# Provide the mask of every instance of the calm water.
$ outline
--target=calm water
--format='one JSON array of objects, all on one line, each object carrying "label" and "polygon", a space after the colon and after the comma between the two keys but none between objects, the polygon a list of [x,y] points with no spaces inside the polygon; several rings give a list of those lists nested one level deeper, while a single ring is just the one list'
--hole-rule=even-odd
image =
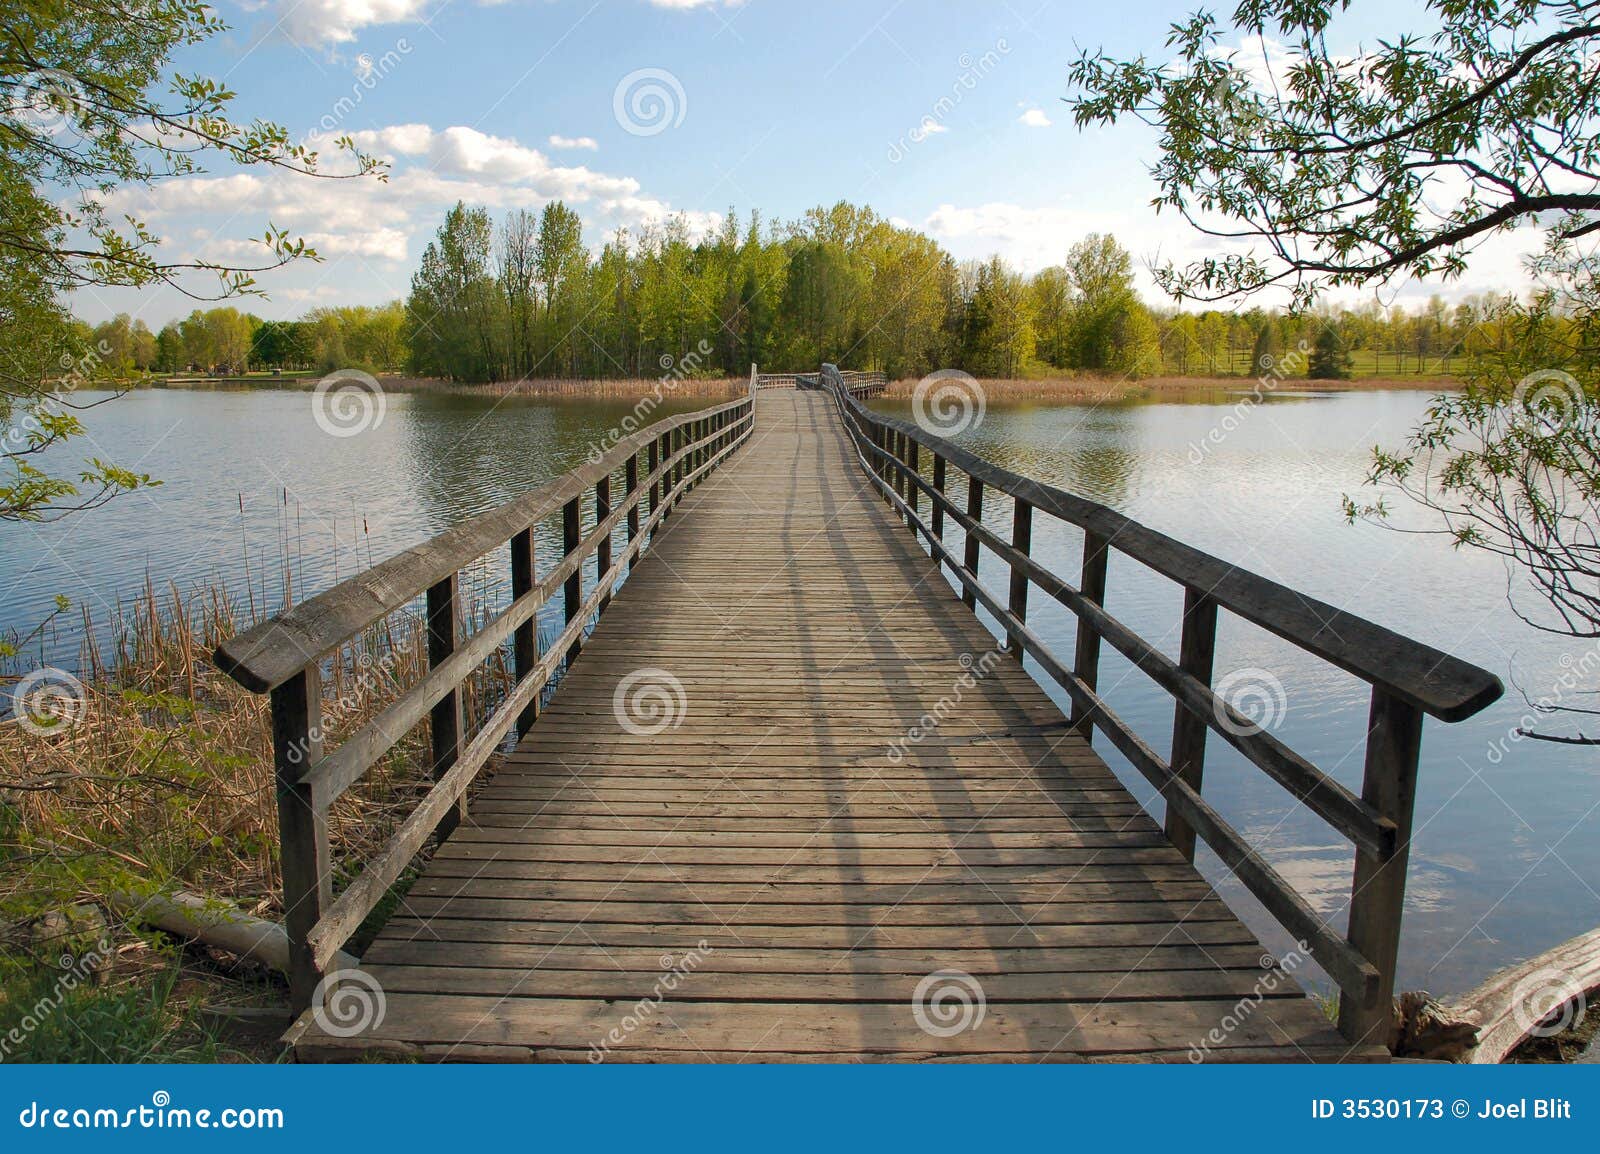
[{"label": "calm water", "polygon": [[[578,463],[628,410],[628,405],[392,396],[380,427],[339,441],[318,430],[305,392],[135,393],[91,414],[95,454],[165,478],[165,487],[51,527],[0,525],[0,626],[26,632],[60,592],[105,617],[118,597],[145,582],[224,580],[243,602],[277,605],[287,559],[298,596],[541,483]],[[1425,406],[1426,394],[1389,392],[1282,397],[1254,410],[1218,443],[1196,451],[1212,429],[1233,426],[1234,398],[1128,406],[995,407],[963,441],[1009,468],[1091,496],[1213,553],[1518,680],[1533,698],[1548,694],[1577,649],[1522,625],[1505,605],[1506,574],[1497,560],[1454,552],[1440,541],[1343,524],[1338,497],[1359,487],[1370,445],[1396,443]],[[1457,994],[1497,967],[1541,951],[1600,923],[1600,758],[1580,750],[1505,741],[1525,709],[1515,688],[1504,701],[1462,725],[1427,724],[1402,961],[1402,986]],[[1368,692],[1354,679],[1226,615],[1216,675],[1257,666],[1275,671],[1287,698],[1277,736],[1358,790]],[[1208,752],[1205,794],[1325,913],[1342,911],[1350,883],[1351,850],[1271,782],[1214,739]],[[1110,611],[1175,655],[1181,591],[1124,559],[1112,561]],[[1171,701],[1108,649],[1101,679],[1111,705],[1161,751],[1171,735]],[[1036,518],[1035,553],[1068,577],[1076,573],[1081,536]],[[1211,859],[1203,867],[1271,945],[1283,948],[1283,938]],[[1035,596],[1030,618],[1048,642],[1070,656],[1072,620]],[[50,660],[68,661],[78,642],[70,623],[42,643]],[[1117,767],[1142,801],[1153,794],[1136,774]],[[990,508],[995,523],[1009,525],[1009,508]]]}]

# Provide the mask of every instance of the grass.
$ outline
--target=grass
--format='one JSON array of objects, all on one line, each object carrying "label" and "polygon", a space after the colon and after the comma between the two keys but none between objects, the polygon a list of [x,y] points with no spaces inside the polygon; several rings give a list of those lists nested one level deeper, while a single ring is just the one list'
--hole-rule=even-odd
[{"label": "grass", "polygon": [[[210,666],[211,649],[245,623],[231,601],[215,588],[190,596],[148,588],[109,622],[85,621],[81,701],[72,718],[38,733],[14,721],[0,726],[0,904],[0,1037],[50,993],[60,1002],[26,1032],[25,1060],[105,1060],[96,1043],[119,1060],[240,1060],[198,1015],[202,1002],[284,1003],[282,983],[274,976],[200,949],[175,950],[171,942],[110,917],[106,894],[181,887],[230,902],[254,916],[279,919],[281,887],[267,698],[247,693]],[[425,629],[415,607],[391,615],[323,662],[325,740],[332,749],[426,673]],[[329,829],[338,892],[382,846],[430,786],[427,723],[414,729],[330,810]],[[64,989],[58,949],[39,942],[40,927],[75,909],[103,918],[109,943],[95,952],[117,958],[109,978]],[[504,653],[497,652],[464,687],[469,729],[488,713],[511,680]],[[469,628],[487,618],[483,606],[469,606]],[[408,874],[388,899],[391,906],[413,876]]]}]

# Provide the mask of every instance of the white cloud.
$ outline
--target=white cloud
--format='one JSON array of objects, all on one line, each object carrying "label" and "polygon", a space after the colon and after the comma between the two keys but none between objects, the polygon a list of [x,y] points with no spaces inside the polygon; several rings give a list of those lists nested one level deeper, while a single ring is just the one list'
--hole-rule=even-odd
[{"label": "white cloud", "polygon": [[1036,108],[1027,108],[1018,119],[1018,122],[1026,126],[1036,128],[1046,128],[1051,126],[1052,122],[1043,110]]},{"label": "white cloud", "polygon": [[327,45],[347,43],[354,40],[358,31],[371,25],[395,23],[416,23],[426,19],[431,0],[282,0],[280,26],[290,38],[302,44]]},{"label": "white cloud", "polygon": [[[105,198],[110,211],[133,213],[193,258],[252,265],[266,263],[270,254],[256,239],[268,221],[307,241],[325,261],[305,268],[321,282],[361,280],[395,296],[404,293],[403,274],[450,205],[459,200],[500,212],[515,208],[539,209],[558,198],[576,207],[585,222],[587,240],[596,245],[621,225],[634,229],[679,214],[668,201],[648,195],[637,179],[555,162],[538,149],[460,125],[437,129],[425,124],[401,124],[352,134],[360,147],[392,161],[390,180],[313,178],[277,169],[217,176],[192,176],[159,182],[149,188],[121,188]],[[723,213],[691,211],[683,213],[691,238],[698,239],[722,226]],[[304,302],[304,294],[290,295],[303,273],[285,271],[268,286],[283,303]]]},{"label": "white cloud", "polygon": [[[278,0],[274,9],[280,13],[273,31],[280,29],[289,38],[301,44],[313,46],[330,46],[351,43],[362,29],[377,25],[403,23],[424,23],[450,0]],[[676,10],[740,6],[744,0],[647,0],[652,7]],[[502,0],[478,0],[485,6],[495,5]]]},{"label": "white cloud", "polygon": [[548,143],[552,148],[568,150],[580,150],[597,151],[599,146],[596,140],[591,137],[584,136],[578,137],[568,137],[558,134],[552,134],[548,139]]},{"label": "white cloud", "polygon": [[[989,202],[973,206],[942,204],[924,219],[921,228],[946,246],[958,260],[983,259],[997,254],[1027,274],[1063,261],[1068,248],[1091,232],[1110,233],[1133,255],[1139,291],[1151,302],[1171,303],[1156,285],[1148,268],[1172,262],[1180,265],[1229,252],[1248,252],[1248,242],[1206,237],[1172,214],[1159,216],[1142,206],[1112,211],[1093,211],[1062,204],[1032,207],[1003,202]],[[1535,227],[1525,227],[1492,236],[1471,255],[1466,272],[1455,281],[1412,281],[1392,285],[1378,292],[1384,303],[1416,304],[1436,292],[1450,302],[1475,293],[1512,291],[1529,283],[1521,261],[1539,248],[1543,234]],[[1373,298],[1373,288],[1330,290],[1325,298],[1333,304],[1354,305]],[[1282,298],[1267,295],[1260,303],[1283,304]]]}]

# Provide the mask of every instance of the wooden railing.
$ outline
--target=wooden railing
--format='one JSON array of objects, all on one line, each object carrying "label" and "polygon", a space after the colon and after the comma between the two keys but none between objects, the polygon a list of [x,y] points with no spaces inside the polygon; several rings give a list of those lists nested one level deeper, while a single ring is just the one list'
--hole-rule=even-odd
[{"label": "wooden railing", "polygon": [[[1163,795],[1167,836],[1192,861],[1198,835],[1295,939],[1302,942],[1341,990],[1339,1028],[1353,1042],[1384,1042],[1390,1019],[1424,714],[1452,723],[1470,717],[1500,697],[1504,689],[1495,675],[1169,538],[1102,505],[1003,469],[913,424],[864,407],[845,375],[827,364],[821,374],[869,478],[959,583],[970,610],[981,604],[999,623],[1013,657],[1028,657],[1072,699],[1071,723],[1088,739],[1096,728]],[[1211,688],[1219,613],[1224,609],[1361,678],[1372,686],[1362,792],[1359,797],[1242,715]],[[1201,796],[1207,738],[1214,731],[1354,845],[1355,861],[1347,931],[1342,938]],[[1109,554],[1114,550],[1183,585],[1185,594],[1179,658],[1175,661],[1104,610]],[[1096,689],[1101,641],[1109,643],[1176,700],[1170,757],[1163,759],[1106,706]],[[1085,535],[1081,575],[1073,586],[1029,556],[1035,511],[1079,527]],[[1071,611],[1077,620],[1074,658],[1069,666],[1027,626],[1029,591],[1035,587]],[[1007,564],[1009,580],[1004,599],[978,581],[981,545]],[[1012,504],[1009,541],[982,523],[988,493],[1004,494]],[[947,521],[966,534],[961,557],[943,543]],[[949,496],[953,469],[965,474],[964,502]],[[922,453],[931,455],[931,482],[922,474]],[[924,494],[932,517],[920,514]]]},{"label": "wooden railing", "polygon": [[[304,1011],[341,949],[434,833],[447,834],[463,817],[466,790],[513,727],[520,737],[537,719],[541,693],[556,672],[577,657],[588,624],[599,615],[655,530],[688,489],[739,449],[753,429],[754,402],[748,395],[734,402],[665,420],[623,439],[589,465],[414,547],[223,643],[215,652],[216,665],[253,693],[270,693],[285,921],[290,953],[291,1000],[296,1014]],[[429,673],[330,753],[321,748],[322,660],[357,634],[425,596]],[[433,785],[383,848],[336,899],[332,893],[327,817],[330,805],[424,718],[430,721]],[[458,573],[504,545],[509,551],[512,602],[470,637],[461,636]],[[471,673],[510,640],[515,683],[469,741],[465,733],[461,689]],[[535,578],[534,527],[558,511],[562,514],[563,556],[542,579]],[[564,599],[565,628],[541,655],[535,614],[560,592]],[[592,592],[583,596],[584,568],[592,557],[597,580]],[[627,545],[613,557],[613,535],[625,524]],[[592,523],[584,525],[583,500],[593,490]],[[613,481],[622,472],[621,499],[614,499]]]},{"label": "wooden railing", "polygon": [[[817,389],[822,387],[822,376],[817,373],[762,374],[756,371],[752,365],[751,390],[792,388],[803,389]],[[860,371],[844,370],[839,374],[849,392],[856,397],[872,397],[881,395],[887,387],[887,375],[880,371]]]}]

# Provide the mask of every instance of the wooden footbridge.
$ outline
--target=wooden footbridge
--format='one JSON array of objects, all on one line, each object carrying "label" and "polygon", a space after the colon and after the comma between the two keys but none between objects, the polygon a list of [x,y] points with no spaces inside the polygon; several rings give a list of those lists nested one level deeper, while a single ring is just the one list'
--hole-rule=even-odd
[{"label": "wooden footbridge", "polygon": [[[305,1060],[379,1053],[473,1060],[1319,1060],[1384,1058],[1423,716],[1459,721],[1501,694],[1493,675],[1190,548],[1089,501],[1016,475],[862,403],[883,379],[824,368],[820,374],[753,379],[747,397],[626,435],[593,464],[401,554],[221,646],[217,662],[249,689],[271,693],[296,1051]],[[1349,791],[1212,694],[1212,655],[1220,612],[1240,615],[1373,685],[1363,788]],[[1232,745],[1353,844],[1353,882],[1346,926],[1329,926],[1201,795],[1209,734]],[[356,634],[425,597],[431,671],[363,729],[325,751],[319,714],[326,657]],[[335,893],[326,822],[329,806],[407,733],[425,725],[438,780],[385,848]],[[1261,945],[1192,865],[1202,838],[1342,991],[1337,1030],[1284,969],[1263,969]],[[1102,609],[1111,550],[1159,571],[1185,588],[1181,649],[1174,659]],[[1176,701],[1167,756],[1127,728],[1094,692],[1101,645],[1116,648]],[[459,571],[508,547],[513,600],[468,637],[456,598]],[[496,651],[509,651],[518,682],[474,733],[463,726],[462,685]],[[1059,518],[1083,530],[1083,565],[1071,584],[1029,556],[1036,516]],[[1053,598],[1078,615],[1075,653],[1059,658],[1026,625],[1029,596]],[[1138,806],[1090,745],[1097,730],[1162,792],[1162,822]],[[342,951],[359,925],[403,889],[357,967]],[[534,624],[541,605],[560,600],[566,627],[542,648]],[[535,527],[559,515],[562,552],[535,558]],[[1034,677],[1062,686],[1073,706],[1064,715]],[[972,611],[981,604],[1006,633],[998,643]]]}]

